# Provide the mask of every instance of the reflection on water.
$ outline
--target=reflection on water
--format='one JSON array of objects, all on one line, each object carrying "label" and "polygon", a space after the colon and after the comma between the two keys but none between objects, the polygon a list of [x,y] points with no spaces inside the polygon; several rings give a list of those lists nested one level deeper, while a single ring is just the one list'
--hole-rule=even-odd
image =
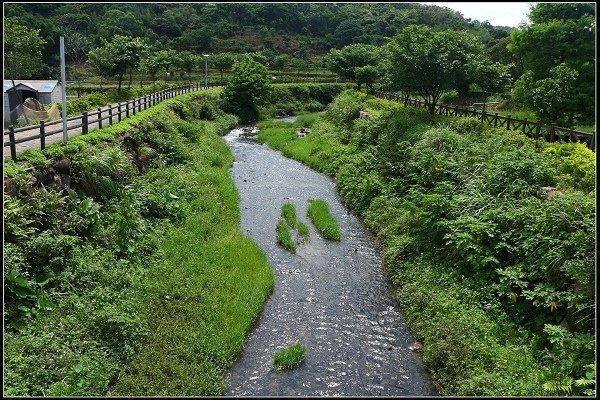
[{"label": "reflection on water", "polygon": [[[234,130],[224,138],[236,156],[231,172],[240,196],[241,228],[262,247],[276,273],[275,288],[247,341],[245,349],[231,370],[227,395],[238,396],[428,396],[437,394],[421,365],[418,355],[408,348],[414,341],[393,297],[392,289],[381,271],[379,254],[375,241],[359,220],[344,208],[331,179],[287,158],[250,138],[243,138]],[[295,255],[276,245],[275,227],[284,202],[294,203],[299,217],[311,228],[309,243],[300,244]],[[306,215],[309,198],[321,198],[327,201],[343,232],[341,242],[328,242],[321,238]],[[270,364],[273,353],[297,341],[306,346],[305,361],[294,369],[281,372],[271,371]]]}]

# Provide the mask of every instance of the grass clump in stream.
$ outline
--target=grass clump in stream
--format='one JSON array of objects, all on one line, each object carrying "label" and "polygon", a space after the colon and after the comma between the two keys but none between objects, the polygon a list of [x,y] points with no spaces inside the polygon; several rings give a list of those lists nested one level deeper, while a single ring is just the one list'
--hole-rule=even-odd
[{"label": "grass clump in stream", "polygon": [[309,229],[307,225],[299,220],[298,221],[296,210],[293,204],[288,202],[283,205],[281,209],[281,213],[282,219],[279,220],[276,227],[277,238],[278,242],[285,248],[293,252],[295,252],[297,245],[292,233],[292,229],[296,229],[302,240],[302,241],[308,239],[309,235]]},{"label": "grass clump in stream", "polygon": [[308,215],[321,234],[326,239],[331,240],[340,241],[341,237],[341,232],[337,220],[331,215],[328,204],[325,200],[317,199],[309,200]]},{"label": "grass clump in stream", "polygon": [[277,224],[276,228],[277,238],[278,243],[285,248],[291,252],[295,252],[297,247],[296,243],[292,236],[290,227],[288,223],[287,223],[285,219],[280,219]]},{"label": "grass clump in stream", "polygon": [[272,366],[274,370],[280,371],[285,369],[289,369],[300,364],[304,360],[305,348],[301,343],[296,342],[285,349],[279,351],[274,354]]}]

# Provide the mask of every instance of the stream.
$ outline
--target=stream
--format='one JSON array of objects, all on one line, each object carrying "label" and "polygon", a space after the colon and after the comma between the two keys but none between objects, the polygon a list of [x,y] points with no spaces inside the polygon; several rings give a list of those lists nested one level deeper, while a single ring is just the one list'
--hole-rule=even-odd
[{"label": "stream", "polygon": [[[377,242],[360,220],[345,208],[332,179],[288,158],[251,138],[239,137],[240,129],[234,129],[224,138],[236,157],[230,172],[240,195],[241,229],[264,250],[276,274],[274,290],[248,337],[245,348],[230,371],[226,396],[438,396],[437,392],[422,366],[418,352],[411,350],[415,342],[394,298],[392,287],[383,275]],[[280,218],[281,206],[287,202],[295,204],[298,218],[310,227],[310,241],[299,245],[294,255],[277,244],[275,225]],[[310,198],[326,199],[343,232],[341,242],[326,241],[322,238],[306,214]],[[297,367],[283,371],[271,370],[273,353],[299,341],[306,349],[304,361]]]}]

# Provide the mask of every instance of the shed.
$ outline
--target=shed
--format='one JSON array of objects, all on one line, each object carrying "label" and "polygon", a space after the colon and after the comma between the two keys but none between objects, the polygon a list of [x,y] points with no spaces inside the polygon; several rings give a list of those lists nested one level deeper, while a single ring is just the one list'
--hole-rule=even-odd
[{"label": "shed", "polygon": [[[43,104],[48,104],[56,102],[60,102],[62,98],[61,93],[61,83],[57,80],[14,80],[16,91],[21,93],[22,101],[28,98],[34,98]],[[15,109],[19,104],[19,95],[13,91],[13,81],[9,80],[4,80],[3,110],[5,116],[9,114],[11,110]]]}]

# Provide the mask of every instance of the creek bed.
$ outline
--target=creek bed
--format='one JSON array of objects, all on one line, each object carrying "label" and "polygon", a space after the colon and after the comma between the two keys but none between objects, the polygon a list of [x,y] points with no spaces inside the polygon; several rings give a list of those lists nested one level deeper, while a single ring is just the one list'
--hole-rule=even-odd
[{"label": "creek bed", "polygon": [[[244,350],[230,371],[228,396],[433,396],[438,394],[421,364],[419,354],[410,349],[415,342],[393,296],[392,287],[383,275],[377,242],[358,218],[344,207],[332,179],[288,158],[251,138],[239,137],[239,130],[235,129],[224,138],[236,157],[231,173],[240,195],[241,229],[256,241],[265,252],[276,273],[275,287],[249,337]],[[294,203],[299,219],[310,226],[310,241],[299,245],[294,255],[277,244],[275,226],[280,217],[281,207],[286,202]],[[341,242],[326,241],[319,234],[306,215],[310,198],[326,199],[342,231]],[[298,367],[280,372],[271,370],[271,361],[274,353],[297,341],[306,347],[305,359]]]}]

